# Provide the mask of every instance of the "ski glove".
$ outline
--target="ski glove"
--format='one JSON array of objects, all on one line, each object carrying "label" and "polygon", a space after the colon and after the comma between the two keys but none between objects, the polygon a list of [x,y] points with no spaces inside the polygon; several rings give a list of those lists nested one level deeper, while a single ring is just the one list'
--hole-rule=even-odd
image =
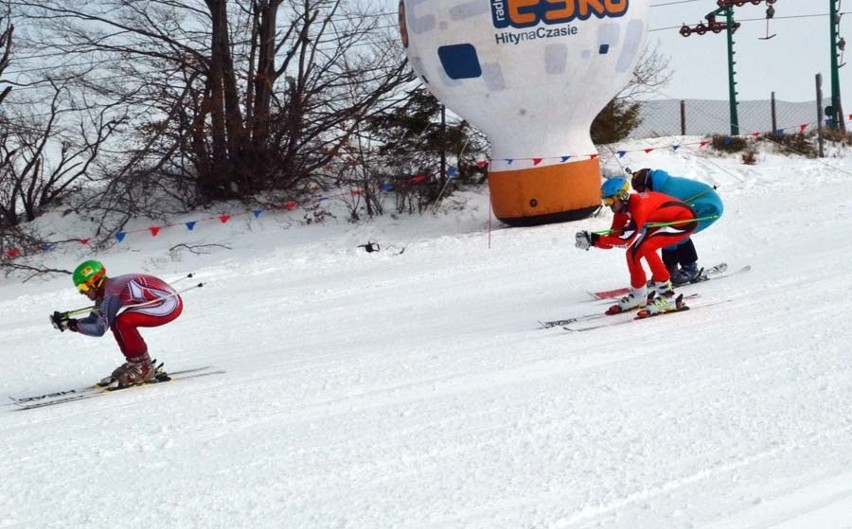
[{"label": "ski glove", "polygon": [[79,331],[78,320],[69,318],[66,313],[61,313],[56,311],[50,316],[50,320],[54,328],[58,329],[62,332],[67,329],[74,331]]},{"label": "ski glove", "polygon": [[598,239],[599,235],[595,233],[590,233],[584,230],[576,233],[575,238],[575,246],[580,249],[585,250],[589,250],[591,246],[594,246]]}]

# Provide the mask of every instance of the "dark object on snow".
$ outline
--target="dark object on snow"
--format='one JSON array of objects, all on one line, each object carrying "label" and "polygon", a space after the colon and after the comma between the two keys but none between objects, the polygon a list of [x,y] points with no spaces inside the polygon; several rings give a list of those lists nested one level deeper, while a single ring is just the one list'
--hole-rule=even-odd
[{"label": "dark object on snow", "polygon": [[367,253],[377,252],[380,251],[380,247],[378,243],[370,242],[366,243],[368,244],[359,245],[358,247],[360,248],[364,248]]}]

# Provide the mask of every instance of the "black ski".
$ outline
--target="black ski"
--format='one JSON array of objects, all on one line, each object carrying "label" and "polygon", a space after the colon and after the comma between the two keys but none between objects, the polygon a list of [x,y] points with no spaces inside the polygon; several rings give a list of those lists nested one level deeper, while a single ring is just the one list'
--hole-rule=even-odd
[{"label": "black ski", "polygon": [[122,388],[115,387],[94,385],[86,387],[21,398],[10,397],[13,404],[18,406],[12,411],[19,411],[46,407],[95,397],[128,389],[136,389],[161,383],[226,373],[222,370],[214,370],[210,365],[201,367],[176,371],[169,373],[164,372],[159,374],[151,381],[141,385]]}]

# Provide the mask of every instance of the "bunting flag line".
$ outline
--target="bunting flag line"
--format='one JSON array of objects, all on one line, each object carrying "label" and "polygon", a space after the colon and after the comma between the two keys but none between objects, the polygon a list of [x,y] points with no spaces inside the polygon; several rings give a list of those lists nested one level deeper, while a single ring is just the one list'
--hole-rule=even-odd
[{"label": "bunting flag line", "polygon": [[[546,160],[559,160],[560,163],[564,163],[574,159],[580,158],[595,159],[601,156],[597,153],[587,154],[578,153],[574,154],[565,154],[558,156],[544,157],[540,156],[526,157],[503,158],[500,160],[511,166],[518,161],[527,161],[531,162],[533,166],[537,166]],[[784,128],[780,128],[772,132],[763,132],[757,131],[750,133],[744,136],[758,137],[770,134],[782,136],[788,131],[795,131],[802,133],[810,127],[815,127],[814,123],[806,123]],[[628,154],[633,153],[641,153],[648,154],[659,148],[649,146],[631,150],[620,149],[615,151],[617,157],[622,158]],[[709,139],[691,143],[672,144],[670,147],[674,152],[684,146],[692,146],[696,145],[701,149],[710,143]],[[724,137],[723,141],[726,145],[730,145],[734,141],[734,136],[729,135]],[[477,163],[481,167],[487,165],[490,160],[486,160]],[[848,117],[852,122],[852,113]],[[744,137],[743,134],[737,137]]]},{"label": "bunting flag line", "polygon": [[[0,261],[14,259],[30,254],[53,251],[61,244],[75,241],[84,246],[88,245],[92,238],[88,237],[59,242],[48,242],[29,248],[9,248],[0,255]],[[556,159],[562,164],[579,158],[596,159],[601,155],[597,153],[588,154],[570,153],[553,157],[505,158],[501,160],[511,167],[516,161],[528,161],[537,166],[548,160]],[[225,213],[205,219],[187,221],[182,224],[188,232],[193,232],[199,222],[218,220],[219,224],[226,224],[235,216],[251,214],[255,219],[259,218],[265,210],[256,208],[244,213]],[[175,227],[178,224],[168,224],[160,226],[152,226],[143,229],[117,232],[113,235],[118,243],[123,243],[129,235],[148,231],[151,237],[156,237],[164,229]],[[785,128],[779,128],[771,133],[781,137],[791,130],[802,134],[810,127],[816,126],[812,123],[805,123]],[[311,202],[319,203],[346,196],[354,197],[363,193],[363,189],[354,189],[346,193],[314,198]],[[648,146],[632,150],[620,149],[614,152],[619,159],[631,153],[640,153],[649,154],[660,147]],[[696,146],[702,149],[710,144],[710,140],[703,139],[695,142],[673,144],[668,147],[677,152],[682,147]],[[399,184],[422,184],[435,175],[417,175],[406,179],[398,180]],[[284,202],[278,207],[273,206],[269,209],[283,209],[291,211],[303,205],[293,199]],[[452,167],[447,170],[447,178],[454,178],[459,175],[458,168]],[[386,182],[381,187],[381,191],[390,192],[396,188],[392,182]],[[481,169],[490,164],[491,159],[476,160],[477,167]],[[755,131],[747,135],[755,138],[770,134],[766,132]],[[727,146],[733,142],[734,136],[725,136],[724,142]],[[847,117],[852,122],[852,113]]]},{"label": "bunting flag line", "polygon": [[[199,223],[216,221],[220,224],[226,224],[235,217],[242,215],[250,215],[257,220],[267,210],[260,208],[256,208],[245,212],[235,213],[225,213],[202,219],[192,220],[176,224],[155,225],[135,230],[123,230],[116,232],[113,236],[119,244],[124,243],[130,235],[148,232],[149,236],[153,238],[157,237],[163,230],[183,225],[188,232],[194,232]],[[88,237],[86,238],[73,238],[67,241],[45,243],[36,246],[23,248],[10,248],[0,253],[0,262],[34,254],[49,252],[68,242],[75,242],[86,247],[94,238]],[[272,206],[268,209],[281,209],[289,211],[308,206],[312,203],[321,203],[335,199],[347,197],[357,197],[364,193],[364,189],[353,189],[347,192],[313,198],[302,203],[292,200],[285,201],[279,206]],[[429,177],[435,175],[419,175],[406,179],[407,184],[421,184],[427,181]],[[394,188],[393,184],[386,183],[380,188],[384,191],[392,191]],[[458,175],[458,168],[452,168],[454,175]]]},{"label": "bunting flag line", "polygon": [[[260,217],[265,210],[256,208],[242,213],[224,213],[204,219],[192,220],[177,224],[155,225],[135,230],[123,230],[116,232],[113,236],[118,243],[124,243],[129,235],[147,232],[152,238],[156,237],[165,229],[183,225],[187,231],[194,232],[198,223],[203,222],[217,221],[221,224],[226,224],[234,217],[238,215],[251,215],[256,219]],[[36,246],[23,248],[10,248],[0,253],[0,262],[38,253],[48,252],[56,249],[62,244],[73,242],[86,246],[92,241],[92,237],[74,238],[67,241],[45,243]],[[313,201],[320,202],[344,196],[355,196],[361,193],[361,190],[356,190],[346,193],[321,197]],[[279,207],[272,206],[271,209],[283,209],[292,211],[301,205],[297,201],[290,200],[285,202]],[[307,201],[304,205],[308,205]]]}]

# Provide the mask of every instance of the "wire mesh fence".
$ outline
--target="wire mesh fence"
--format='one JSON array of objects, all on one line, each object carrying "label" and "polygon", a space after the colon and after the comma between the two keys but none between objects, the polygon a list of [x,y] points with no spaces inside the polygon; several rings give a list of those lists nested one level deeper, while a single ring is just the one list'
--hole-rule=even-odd
[{"label": "wire mesh fence", "polygon": [[[642,123],[629,135],[634,139],[679,135],[731,135],[731,117],[729,103],[725,100],[654,100],[641,103],[640,118]],[[818,114],[816,101],[806,102],[792,102],[767,100],[739,101],[737,108],[740,135],[748,135],[756,132],[765,133],[791,133],[802,132],[816,127],[819,119],[825,119]]]}]

